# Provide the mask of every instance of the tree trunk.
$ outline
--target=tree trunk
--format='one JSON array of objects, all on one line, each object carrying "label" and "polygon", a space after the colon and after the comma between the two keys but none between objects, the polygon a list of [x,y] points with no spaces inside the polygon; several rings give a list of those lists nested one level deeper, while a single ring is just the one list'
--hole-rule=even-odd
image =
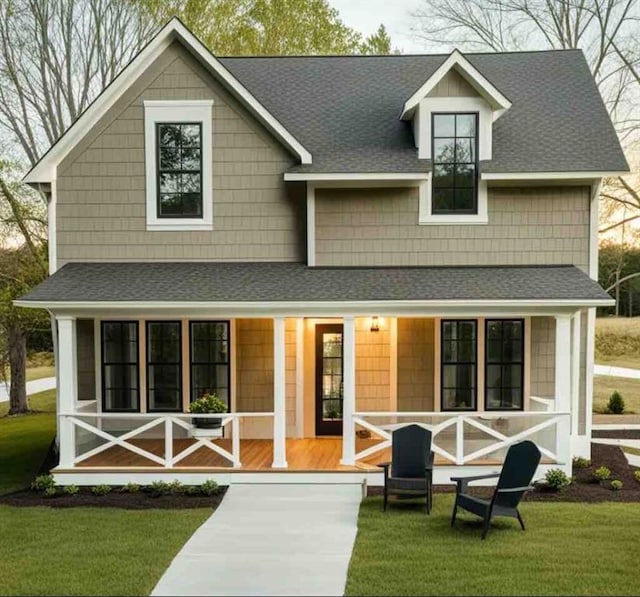
[{"label": "tree trunk", "polygon": [[10,405],[9,414],[12,415],[29,412],[29,408],[26,391],[26,335],[21,327],[17,324],[13,324],[9,327],[8,334],[10,370]]}]

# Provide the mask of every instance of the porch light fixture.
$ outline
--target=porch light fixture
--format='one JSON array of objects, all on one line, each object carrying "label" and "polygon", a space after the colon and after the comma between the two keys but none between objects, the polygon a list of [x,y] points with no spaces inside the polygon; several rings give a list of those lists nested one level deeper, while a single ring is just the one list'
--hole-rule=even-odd
[{"label": "porch light fixture", "polygon": [[374,316],[371,318],[371,322],[370,331],[373,332],[378,332],[379,330],[379,320],[378,316]]}]

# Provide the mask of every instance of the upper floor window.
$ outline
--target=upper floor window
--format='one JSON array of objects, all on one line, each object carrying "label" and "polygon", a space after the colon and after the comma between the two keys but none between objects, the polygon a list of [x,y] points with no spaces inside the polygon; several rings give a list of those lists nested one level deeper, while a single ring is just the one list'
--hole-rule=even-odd
[{"label": "upper floor window", "polygon": [[432,118],[433,169],[432,182],[432,214],[474,214],[478,212],[477,192],[478,154],[478,113],[433,113]]},{"label": "upper floor window", "polygon": [[213,225],[212,136],[212,100],[144,100],[145,148],[146,228],[154,231],[211,230]]},{"label": "upper floor window", "polygon": [[158,201],[157,208],[157,216],[163,218],[202,217],[202,123],[157,123],[156,127],[158,187],[157,192]]}]

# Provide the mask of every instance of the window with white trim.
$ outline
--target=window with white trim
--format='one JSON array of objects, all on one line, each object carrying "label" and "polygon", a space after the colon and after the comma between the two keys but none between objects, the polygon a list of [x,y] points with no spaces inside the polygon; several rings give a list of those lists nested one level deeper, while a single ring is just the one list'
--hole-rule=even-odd
[{"label": "window with white trim", "polygon": [[145,124],[145,154],[147,230],[163,231],[190,230],[211,230],[213,225],[212,152],[212,100],[156,101],[148,100],[144,102]]}]

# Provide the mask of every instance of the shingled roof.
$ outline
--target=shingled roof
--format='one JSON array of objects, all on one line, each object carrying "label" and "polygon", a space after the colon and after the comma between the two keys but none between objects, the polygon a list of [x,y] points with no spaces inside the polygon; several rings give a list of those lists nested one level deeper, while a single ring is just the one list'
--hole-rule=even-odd
[{"label": "shingled roof", "polygon": [[196,262],[124,263],[69,263],[20,299],[20,303],[45,303],[55,309],[56,303],[113,303],[124,302],[159,303],[236,302],[298,302],[303,303],[365,301],[444,301],[565,301],[577,306],[594,302],[611,303],[610,296],[583,272],[574,266],[430,267],[308,267],[302,263],[282,262]]},{"label": "shingled roof", "polygon": [[[423,84],[446,59],[447,55],[396,55],[382,56],[223,58],[219,59],[252,93],[313,155],[313,164],[294,167],[293,172],[418,172],[430,170],[430,162],[418,159],[410,123],[398,119],[404,102]],[[627,171],[628,167],[616,134],[582,52],[570,50],[556,51],[478,54],[464,54],[465,58],[510,99],[512,106],[493,125],[493,160],[481,164],[484,172],[579,172]]]}]

